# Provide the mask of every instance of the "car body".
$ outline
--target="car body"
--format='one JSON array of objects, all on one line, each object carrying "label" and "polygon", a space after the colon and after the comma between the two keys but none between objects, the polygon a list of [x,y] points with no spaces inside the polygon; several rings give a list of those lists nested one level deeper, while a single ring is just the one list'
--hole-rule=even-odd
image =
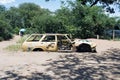
[{"label": "car body", "polygon": [[76,48],[76,51],[79,52],[87,52],[85,51],[90,52],[96,52],[96,45],[97,47],[96,43],[91,41],[92,40],[84,39],[75,39],[74,42],[76,44],[74,44]]},{"label": "car body", "polygon": [[[87,41],[81,42],[81,40],[76,40],[72,41],[69,36],[68,34],[33,34],[31,35],[26,39],[22,45],[22,50],[25,51],[79,51],[77,52],[84,51],[84,52],[88,49],[84,50],[82,49],[89,48],[87,47],[82,45],[86,45],[89,46],[90,49],[88,50],[91,51],[92,51],[93,47],[96,51],[96,45],[93,45],[93,43]],[[81,44],[82,46],[80,46]],[[83,48],[80,48],[81,47]],[[78,50],[79,49],[81,50]]]}]

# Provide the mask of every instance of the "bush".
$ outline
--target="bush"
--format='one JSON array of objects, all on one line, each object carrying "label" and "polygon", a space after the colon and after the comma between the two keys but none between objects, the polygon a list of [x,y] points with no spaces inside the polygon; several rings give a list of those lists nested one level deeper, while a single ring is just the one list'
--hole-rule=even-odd
[{"label": "bush", "polygon": [[6,21],[0,20],[0,34],[1,40],[8,40],[12,38],[13,37],[12,33],[11,26],[8,26],[10,25],[5,22]]},{"label": "bush", "polygon": [[0,41],[4,40],[2,39],[4,38],[0,37]]}]

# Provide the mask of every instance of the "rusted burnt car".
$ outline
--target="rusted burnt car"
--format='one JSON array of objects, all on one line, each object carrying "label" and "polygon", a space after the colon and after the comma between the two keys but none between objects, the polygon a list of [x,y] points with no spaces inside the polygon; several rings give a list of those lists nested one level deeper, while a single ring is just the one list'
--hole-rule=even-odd
[{"label": "rusted burnt car", "polygon": [[26,39],[22,45],[22,50],[25,51],[70,51],[85,52],[96,52],[96,44],[90,41],[86,40],[76,39],[73,41],[71,39],[68,34],[33,34],[31,35]]}]

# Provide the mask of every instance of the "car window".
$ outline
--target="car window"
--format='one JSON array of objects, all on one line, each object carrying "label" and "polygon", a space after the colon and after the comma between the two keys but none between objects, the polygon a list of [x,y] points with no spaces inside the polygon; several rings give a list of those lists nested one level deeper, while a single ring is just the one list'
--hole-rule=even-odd
[{"label": "car window", "polygon": [[32,41],[39,41],[42,37],[42,35],[33,35],[29,38],[28,39],[27,41],[29,42]]},{"label": "car window", "polygon": [[57,36],[58,40],[67,40],[67,37],[65,36]]},{"label": "car window", "polygon": [[44,42],[55,42],[55,36],[53,35],[49,35],[45,36],[45,38],[41,41]]}]

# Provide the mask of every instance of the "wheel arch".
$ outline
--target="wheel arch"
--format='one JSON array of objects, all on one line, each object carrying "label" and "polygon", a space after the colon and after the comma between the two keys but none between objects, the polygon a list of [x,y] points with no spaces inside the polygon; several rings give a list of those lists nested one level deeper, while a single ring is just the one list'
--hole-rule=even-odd
[{"label": "wheel arch", "polygon": [[35,48],[31,51],[45,51],[41,48]]},{"label": "wheel arch", "polygon": [[92,50],[91,45],[86,43],[83,43],[76,47],[77,50],[75,51],[80,52],[92,52]]}]

